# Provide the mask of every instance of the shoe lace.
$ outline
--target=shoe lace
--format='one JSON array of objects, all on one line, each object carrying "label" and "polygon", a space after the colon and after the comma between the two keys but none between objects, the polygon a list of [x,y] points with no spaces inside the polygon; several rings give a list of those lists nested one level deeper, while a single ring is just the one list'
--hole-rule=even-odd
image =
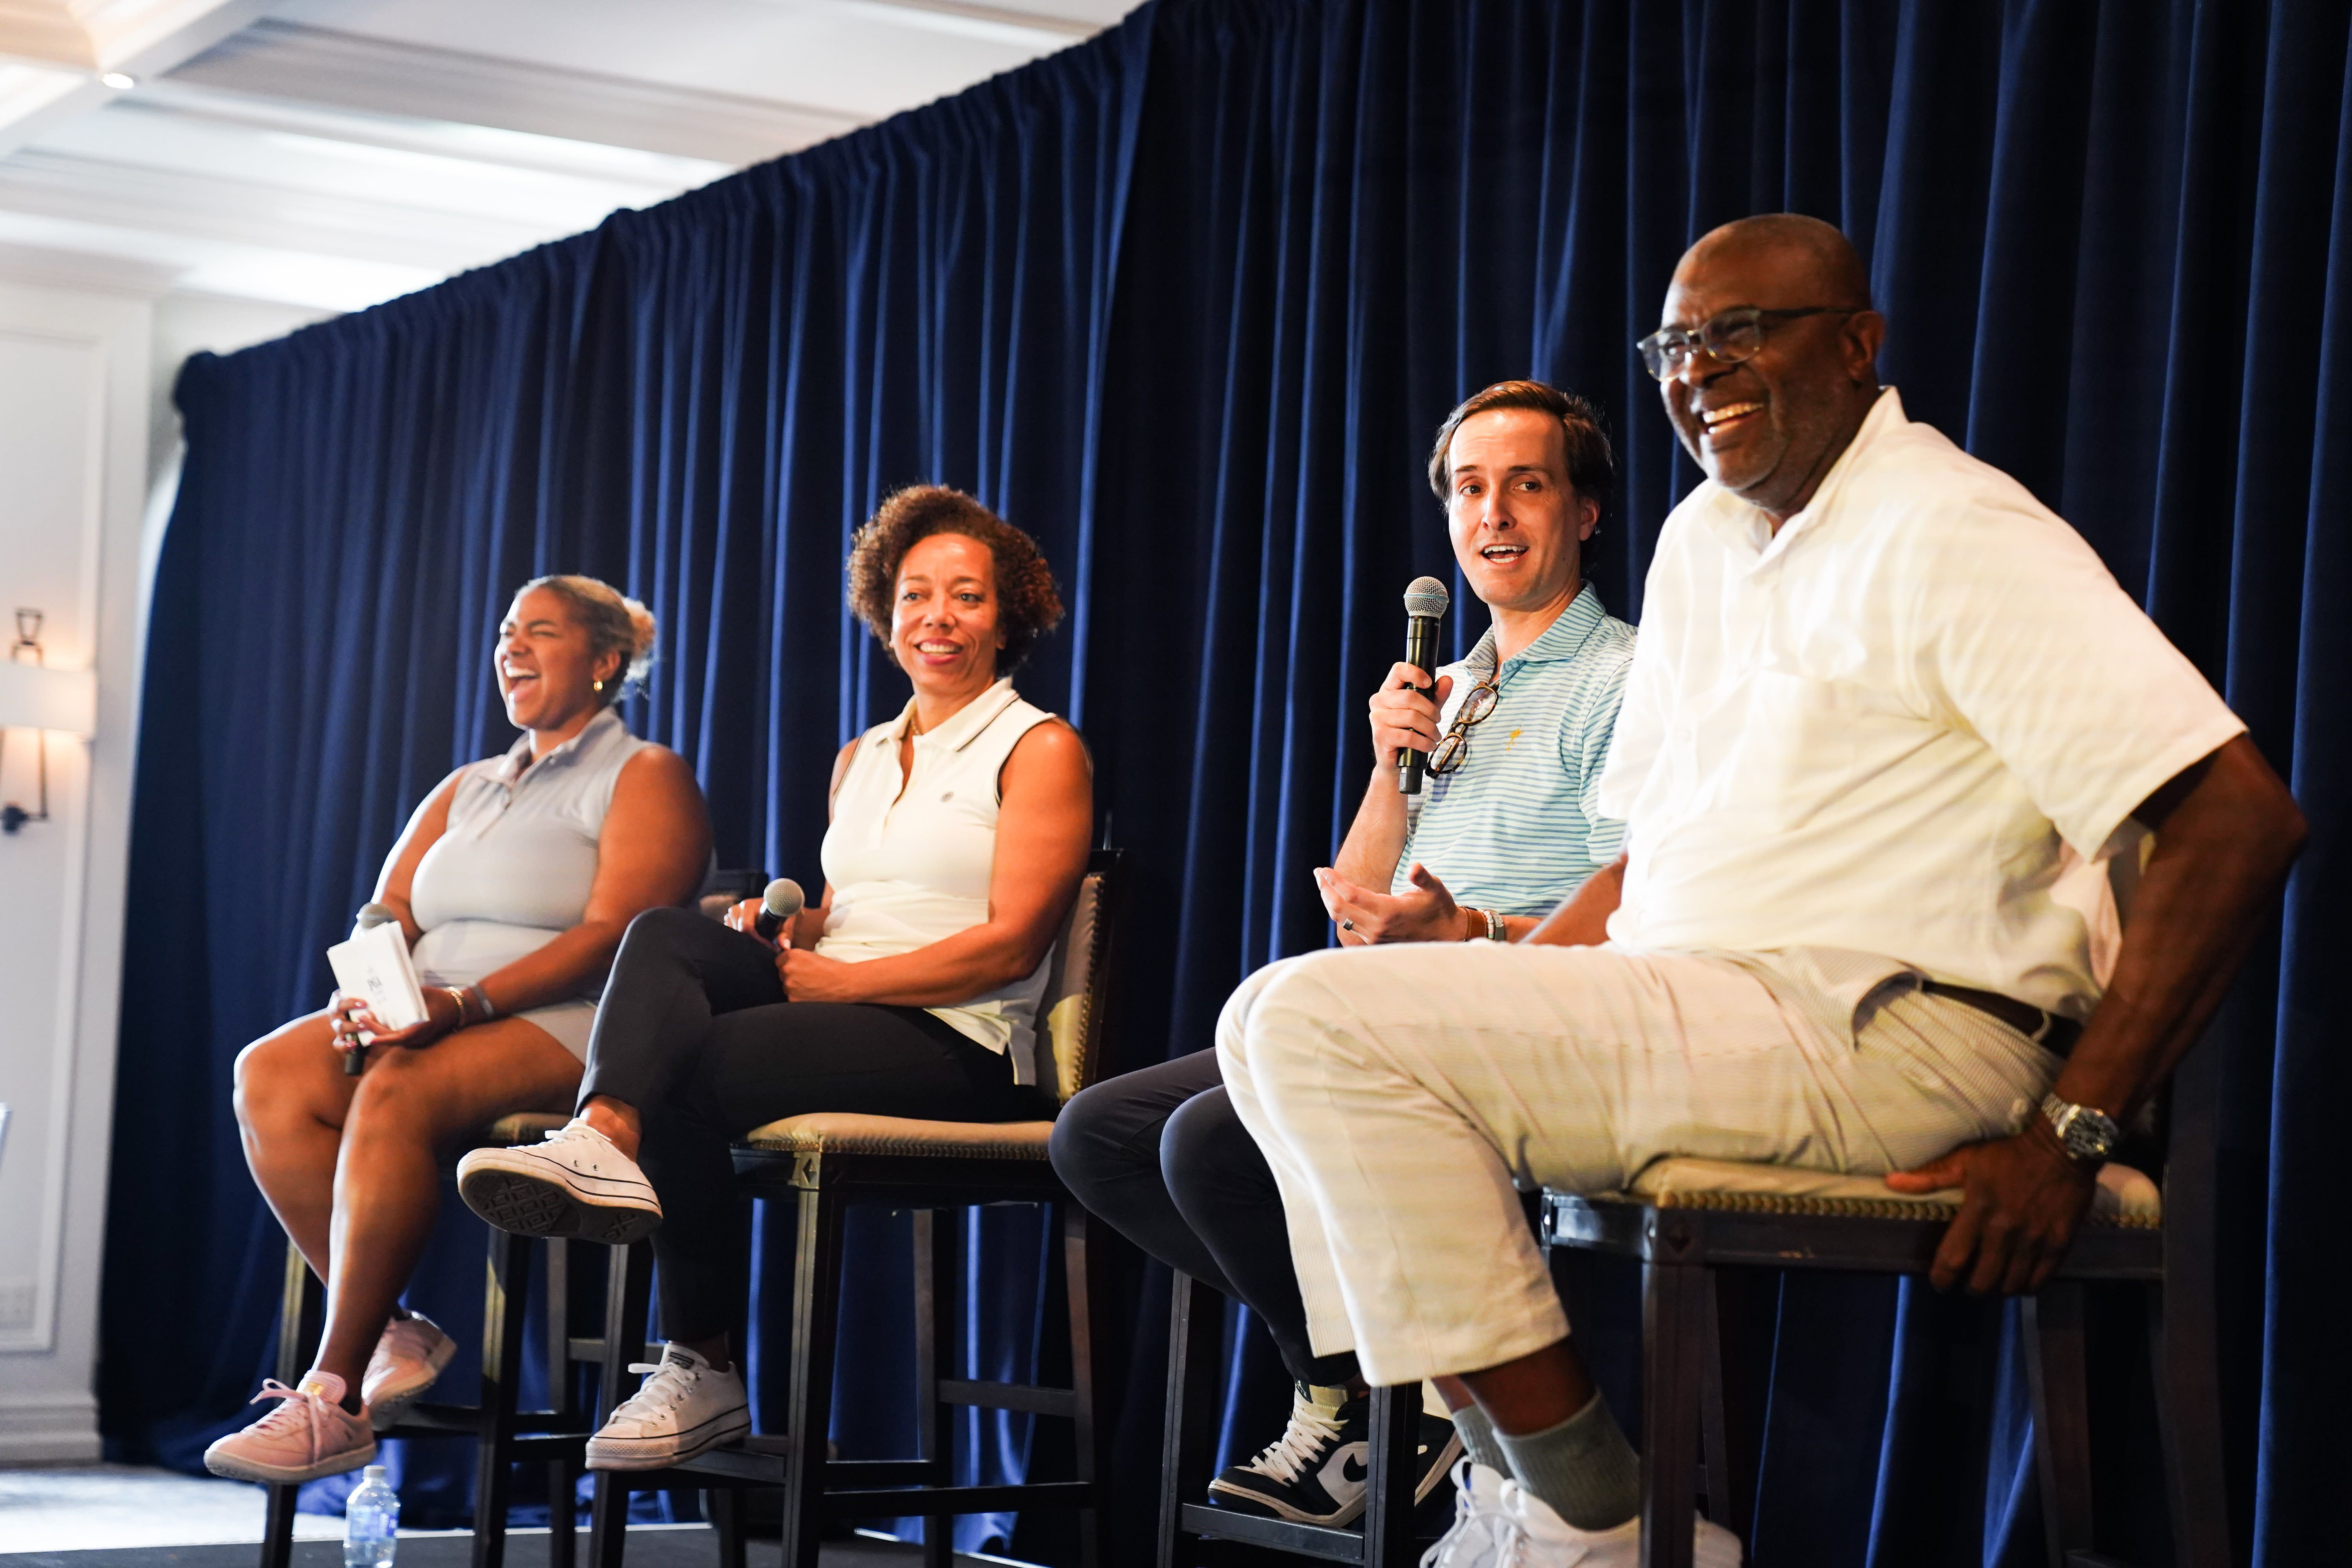
[{"label": "shoe lace", "polygon": [[303,1388],[289,1386],[273,1378],[266,1379],[259,1392],[247,1403],[257,1404],[264,1400],[282,1401],[254,1424],[253,1431],[274,1435],[300,1423],[309,1440],[310,1462],[316,1464],[321,1450],[321,1410],[330,1403],[320,1394]]},{"label": "shoe lace", "polygon": [[609,1142],[587,1121],[575,1119],[560,1128],[544,1132],[542,1140],[543,1145],[593,1140],[601,1143]]},{"label": "shoe lace", "polygon": [[1295,1396],[1289,1423],[1281,1437],[1263,1450],[1244,1468],[1270,1476],[1286,1485],[1296,1483],[1305,1468],[1313,1463],[1328,1445],[1341,1435],[1342,1427],[1333,1413],[1302,1396]]},{"label": "shoe lace", "polygon": [[699,1375],[699,1370],[675,1361],[665,1360],[658,1363],[631,1363],[626,1368],[631,1373],[649,1374],[638,1391],[614,1411],[614,1418],[643,1420],[673,1411],[687,1402]]}]

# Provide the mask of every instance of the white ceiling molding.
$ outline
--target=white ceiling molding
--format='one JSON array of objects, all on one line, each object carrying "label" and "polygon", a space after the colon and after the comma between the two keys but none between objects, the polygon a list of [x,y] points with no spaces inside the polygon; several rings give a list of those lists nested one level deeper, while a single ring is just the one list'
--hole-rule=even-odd
[{"label": "white ceiling molding", "polygon": [[300,101],[320,101],[407,117],[488,125],[569,140],[635,148],[742,166],[830,139],[866,122],[862,117],[827,109],[755,99],[409,44],[293,23],[263,20],[173,70],[171,79]]},{"label": "white ceiling molding", "polygon": [[114,293],[152,300],[169,292],[180,279],[183,268],[157,265],[116,255],[30,247],[0,242],[0,281]]},{"label": "white ceiling molding", "polygon": [[170,170],[115,163],[32,147],[0,163],[0,208],[88,223],[119,222],[124,211],[137,211],[150,229],[208,239],[455,271],[519,253],[547,238],[542,225],[392,203],[376,196],[342,197]]},{"label": "white ceiling molding", "polygon": [[101,75],[139,79],[169,69],[262,16],[276,0],[0,0],[0,156],[24,145],[51,128],[98,108],[115,95]]},{"label": "white ceiling molding", "polygon": [[1102,29],[1097,22],[950,0],[828,0],[833,9],[953,36],[1046,50],[1059,49],[1093,36]]},{"label": "white ceiling molding", "polygon": [[257,18],[269,7],[267,0],[0,0],[0,54],[91,73],[165,69]]}]

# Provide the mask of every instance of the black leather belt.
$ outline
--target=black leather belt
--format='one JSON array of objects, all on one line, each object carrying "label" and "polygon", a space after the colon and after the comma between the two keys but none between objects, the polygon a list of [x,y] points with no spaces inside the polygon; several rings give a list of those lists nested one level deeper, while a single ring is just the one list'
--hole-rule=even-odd
[{"label": "black leather belt", "polygon": [[2062,1058],[2068,1056],[2079,1038],[2082,1026],[2076,1022],[2000,994],[1924,979],[1919,988],[1925,993],[1944,996],[1970,1006],[2011,1027]]}]

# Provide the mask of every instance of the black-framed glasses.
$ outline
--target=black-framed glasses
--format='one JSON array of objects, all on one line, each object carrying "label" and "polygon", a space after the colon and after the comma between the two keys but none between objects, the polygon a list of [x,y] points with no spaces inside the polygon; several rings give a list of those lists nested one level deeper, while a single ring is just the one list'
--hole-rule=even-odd
[{"label": "black-framed glasses", "polygon": [[1470,730],[1486,719],[1495,710],[1500,689],[1491,676],[1471,688],[1426,766],[1432,776],[1444,775],[1459,769],[1465,759]]},{"label": "black-framed glasses", "polygon": [[1636,346],[1649,373],[1661,383],[1678,374],[1696,352],[1703,352],[1721,364],[1736,363],[1752,358],[1762,347],[1767,332],[1767,319],[1782,321],[1824,313],[1844,315],[1858,313],[1864,308],[1812,307],[1782,310],[1744,307],[1722,312],[1693,331],[1673,328],[1662,329],[1639,341]]}]

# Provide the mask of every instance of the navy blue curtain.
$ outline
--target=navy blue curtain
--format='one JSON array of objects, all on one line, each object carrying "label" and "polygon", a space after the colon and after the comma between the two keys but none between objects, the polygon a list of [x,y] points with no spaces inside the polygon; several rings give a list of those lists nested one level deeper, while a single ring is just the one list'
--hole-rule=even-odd
[{"label": "navy blue curtain", "polygon": [[[813,865],[824,755],[904,690],[839,605],[845,533],[891,485],[924,478],[967,485],[1045,541],[1074,609],[1022,682],[1088,734],[1108,837],[1133,851],[1139,882],[1113,1068],[1204,1047],[1223,997],[1255,964],[1326,940],[1307,869],[1329,858],[1362,782],[1361,698],[1392,657],[1402,583],[1450,560],[1421,471],[1430,432],[1461,395],[1507,374],[1571,384],[1608,409],[1622,460],[1594,581],[1629,618],[1659,521],[1693,479],[1632,353],[1687,241],[1726,218],[1784,207],[1835,220],[1862,246],[1892,327],[1884,368],[1911,410],[2015,474],[2076,525],[2245,717],[2314,819],[2313,846],[2219,1028],[2226,1418],[2242,1557],[2284,1565],[2328,1556],[2336,1426],[2352,1370],[2334,1328],[2347,1280],[2312,1185],[2347,1085],[2322,963],[2341,937],[2343,619],[2352,255],[2352,98],[2341,0],[2237,4],[1161,0],[1104,37],[961,96],[431,291],[186,372],[190,460],[156,586],[134,847],[142,926],[173,932],[129,975],[109,1258],[104,1417],[118,1453],[186,1464],[249,1390],[268,1342],[278,1236],[244,1175],[222,1096],[236,1047],[324,994],[320,950],[345,923],[406,808],[450,765],[503,744],[487,673],[490,625],[511,585],[536,570],[595,571],[645,596],[664,618],[664,664],[633,721],[695,762],[728,858],[787,872]],[[1772,1335],[1759,1563],[2023,1563],[2039,1552],[2012,1312],[1908,1289],[1799,1276],[1757,1281],[1740,1312]],[[837,1433],[847,1453],[885,1454],[906,1439],[904,1235],[879,1219],[857,1237],[863,1275]],[[1118,1294],[1120,1558],[1139,1557],[1156,1473],[1162,1276],[1130,1266]],[[975,1355],[1016,1369],[1051,1344],[1045,1230],[1015,1210],[976,1220]],[[2140,1471],[2104,1477],[2103,1546],[2137,1561],[2168,1557],[2140,1380],[2122,1355],[2103,1381],[2102,1422],[2139,1443]],[[1230,1436],[1270,1437],[1285,1393],[1261,1333],[1241,1326]],[[973,1426],[992,1474],[1054,1464],[1055,1423]],[[470,1232],[454,1223],[418,1289],[478,1289]],[[1024,1520],[1013,1551],[1058,1557],[1046,1521]],[[1604,1309],[1591,1342],[1622,1353],[1627,1326]]]}]

